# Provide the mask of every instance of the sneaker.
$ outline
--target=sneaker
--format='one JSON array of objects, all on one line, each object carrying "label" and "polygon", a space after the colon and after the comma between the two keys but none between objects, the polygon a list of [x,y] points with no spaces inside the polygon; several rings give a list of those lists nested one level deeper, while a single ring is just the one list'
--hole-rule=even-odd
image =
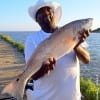
[{"label": "sneaker", "polygon": [[31,80],[26,84],[25,90],[29,89],[33,91],[34,89],[34,82],[35,81]]}]

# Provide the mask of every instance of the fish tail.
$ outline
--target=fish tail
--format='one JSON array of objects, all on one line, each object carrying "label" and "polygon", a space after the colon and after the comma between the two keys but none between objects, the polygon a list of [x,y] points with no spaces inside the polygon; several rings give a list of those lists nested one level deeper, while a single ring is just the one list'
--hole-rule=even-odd
[{"label": "fish tail", "polygon": [[12,82],[5,86],[2,92],[2,94],[5,94],[6,93],[12,96],[18,100],[23,100],[24,91],[25,87],[25,82],[21,80],[19,80],[18,78],[12,81]]}]

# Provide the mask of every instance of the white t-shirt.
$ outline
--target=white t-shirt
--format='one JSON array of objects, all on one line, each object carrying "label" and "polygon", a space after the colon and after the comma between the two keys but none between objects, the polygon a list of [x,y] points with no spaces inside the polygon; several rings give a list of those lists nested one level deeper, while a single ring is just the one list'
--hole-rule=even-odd
[{"label": "white t-shirt", "polygon": [[[34,91],[28,90],[26,91],[28,99],[29,100],[80,100],[81,95],[80,92],[80,72],[79,61],[74,51],[74,50],[67,54],[61,58],[56,62],[56,66],[54,70],[50,72],[49,76],[47,73],[44,77],[43,77],[35,81],[34,82]],[[46,33],[42,31],[39,31],[29,36],[26,41],[25,48],[25,57],[26,63],[30,57],[39,43],[50,36],[50,33]]]}]

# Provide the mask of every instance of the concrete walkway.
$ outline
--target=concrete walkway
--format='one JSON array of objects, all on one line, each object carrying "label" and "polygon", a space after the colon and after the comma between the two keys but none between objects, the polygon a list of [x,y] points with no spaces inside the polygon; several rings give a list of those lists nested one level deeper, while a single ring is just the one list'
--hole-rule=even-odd
[{"label": "concrete walkway", "polygon": [[[7,98],[11,97],[7,95],[1,95],[1,92],[4,86],[7,84],[19,74],[23,71],[25,63],[24,59],[24,55],[17,50],[17,49],[13,47],[8,43],[1,39],[0,40],[0,100],[15,100],[13,99],[8,99]],[[7,99],[3,99],[4,98],[5,98]]]}]

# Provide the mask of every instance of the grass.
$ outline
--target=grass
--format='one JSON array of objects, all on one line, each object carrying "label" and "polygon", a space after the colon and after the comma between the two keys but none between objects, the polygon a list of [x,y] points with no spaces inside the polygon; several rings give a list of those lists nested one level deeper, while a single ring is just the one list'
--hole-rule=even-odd
[{"label": "grass", "polygon": [[85,99],[86,100],[97,100],[98,97],[98,100],[100,100],[100,84],[96,85],[91,79],[85,79],[82,77],[81,76],[80,84],[81,88],[80,86],[81,90],[81,91]]},{"label": "grass", "polygon": [[10,36],[6,35],[4,35],[0,34],[0,38],[1,38],[11,44],[12,46],[17,48],[20,52],[24,52],[24,44],[17,42],[14,41]]}]

